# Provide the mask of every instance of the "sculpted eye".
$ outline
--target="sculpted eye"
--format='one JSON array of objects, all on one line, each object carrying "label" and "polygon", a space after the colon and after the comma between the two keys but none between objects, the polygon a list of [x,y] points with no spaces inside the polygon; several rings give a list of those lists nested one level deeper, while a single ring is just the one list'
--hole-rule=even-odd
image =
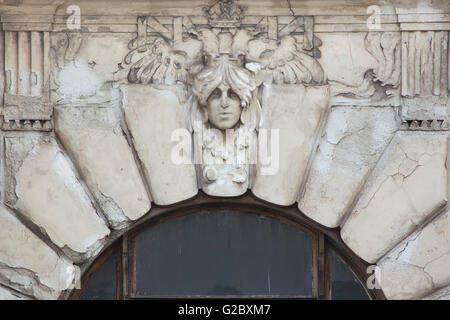
[{"label": "sculpted eye", "polygon": [[239,98],[238,96],[233,90],[229,89],[228,88],[227,94],[229,98],[237,99]]},{"label": "sculpted eye", "polygon": [[216,88],[211,94],[210,96],[213,97],[220,97],[221,93],[220,89]]}]

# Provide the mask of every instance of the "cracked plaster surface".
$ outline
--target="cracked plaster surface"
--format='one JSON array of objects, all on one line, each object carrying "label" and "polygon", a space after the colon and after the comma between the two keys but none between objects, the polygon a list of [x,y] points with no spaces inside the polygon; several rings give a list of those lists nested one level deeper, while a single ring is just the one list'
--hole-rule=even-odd
[{"label": "cracked plaster surface", "polygon": [[[26,158],[21,159],[21,166],[15,169],[15,193],[18,199],[13,207],[43,230],[54,243],[61,248],[69,250],[71,258],[85,258],[97,252],[101,247],[103,239],[109,234],[109,230],[102,219],[98,216],[90,198],[77,176],[70,162],[57,144],[53,137],[45,137],[34,135],[19,137],[10,137],[6,138],[7,162],[11,158],[17,159],[17,155],[25,154]],[[32,147],[27,153],[23,152],[23,147]]]},{"label": "cracked plaster surface", "polygon": [[[123,96],[123,107],[127,126],[130,131],[137,153],[143,165],[143,169],[149,186],[152,199],[157,205],[166,205],[178,202],[192,197],[198,193],[196,170],[192,163],[184,163],[178,164],[174,162],[172,153],[177,149],[179,142],[176,132],[187,133],[186,111],[174,93],[168,90],[157,89],[151,86],[135,85],[125,85],[120,88]],[[188,140],[189,148],[192,142]],[[192,150],[185,150],[185,152],[192,152]]]},{"label": "cracked plaster surface", "polygon": [[447,139],[447,134],[443,133],[407,132],[398,132],[384,154],[374,171],[349,218],[344,222],[341,233],[344,242],[356,253],[368,262],[375,262],[413,231],[431,215],[436,212],[447,203],[447,177],[446,173]]},{"label": "cracked plaster surface", "polygon": [[9,288],[2,286],[0,286],[0,300],[30,300],[30,298],[21,294],[9,289]]},{"label": "cracked plaster surface", "polygon": [[[62,290],[67,289],[73,281],[75,273],[74,265],[66,258],[61,257],[56,253],[27,228],[2,205],[0,205],[0,228],[2,231],[0,234],[0,282],[4,283],[25,293],[41,298],[56,298]],[[21,250],[16,250],[19,246]]]},{"label": "cracked plaster surface", "polygon": [[141,177],[131,149],[121,127],[119,106],[104,108],[92,106],[86,107],[67,107],[57,108],[55,112],[55,131],[70,154],[72,159],[77,163],[81,175],[96,199],[111,226],[116,229],[124,228],[130,221],[138,219],[150,210],[150,200]]},{"label": "cracked plaster surface", "polygon": [[[361,230],[348,233],[357,239],[356,243],[364,243],[366,234],[372,242],[358,251],[365,257],[376,256],[386,248],[390,247],[411,230],[417,227],[434,209],[442,206],[446,200],[442,186],[442,179],[434,179],[442,173],[441,151],[416,154],[398,144],[397,164],[382,174],[377,172],[375,182],[370,181],[368,191],[363,194],[354,214],[348,221],[349,229],[353,219],[361,219],[352,226],[356,229],[361,221]],[[333,214],[329,217],[317,215],[317,220],[328,226],[337,226],[342,222],[345,212],[352,208],[352,202],[383,149],[382,133],[378,129],[349,124],[345,118],[341,119],[345,125],[324,135],[319,151],[321,160],[315,167],[326,181],[323,185],[312,179],[306,190],[318,207],[309,206],[307,212],[331,210]],[[82,46],[69,46],[68,50],[58,57],[63,60],[60,65],[59,84],[53,96],[58,104],[84,105],[89,102],[99,107],[116,103],[118,98],[104,82],[108,80],[126,51],[127,43],[134,35],[130,33],[111,32],[115,29],[105,24],[97,28],[94,34],[84,33]],[[152,189],[158,203],[170,204],[193,195],[196,184],[192,182],[191,169],[188,175],[168,169],[165,156],[158,152],[170,149],[166,140],[162,146],[150,140],[157,139],[159,123],[149,123],[145,120],[160,117],[159,112],[167,109],[162,104],[155,114],[148,113],[137,120],[143,112],[132,114],[136,121],[134,129],[137,139],[140,155],[147,165],[147,179],[156,186]],[[421,238],[425,230],[410,237],[394,255],[396,263],[386,264],[386,269],[401,274],[404,287],[388,294],[392,297],[406,297],[415,290],[421,295],[430,288],[437,288],[446,281],[448,274],[442,267],[448,267],[448,251],[442,250],[450,246],[441,242],[437,248],[424,246],[422,251],[416,248],[425,241]],[[375,60],[365,49],[363,43],[365,32],[349,32],[343,28],[317,34],[317,40],[323,43],[321,62],[330,79],[341,80],[357,86],[367,70],[376,67]],[[5,174],[10,187],[6,189],[6,199],[11,206],[20,205],[23,198],[23,186],[41,188],[40,182],[55,178],[35,162],[44,162],[46,158],[39,158],[40,149],[34,148],[32,139],[23,139],[12,155],[7,154],[8,162]],[[132,214],[141,215],[140,210],[125,210],[133,206],[116,199],[115,181],[94,178],[88,183],[89,178],[83,177],[112,226],[119,228],[125,225]],[[10,287],[15,282],[22,290],[39,297],[51,297],[56,295],[49,284],[40,283],[39,277],[30,269],[18,265],[14,269],[0,263],[0,281]],[[448,107],[437,108],[427,96],[425,101],[418,101],[416,96],[409,105],[402,105],[404,113],[417,118],[447,116]],[[283,10],[283,15],[312,14],[327,15],[332,4],[324,3],[318,11],[312,1],[305,6],[290,0],[282,3],[268,2]],[[58,186],[65,190],[76,184],[80,201],[86,204],[92,200],[85,198],[77,176],[68,174],[55,179]],[[351,2],[341,1],[337,12],[345,12],[350,15],[356,12],[365,12],[366,6],[356,6]],[[90,159],[78,160],[71,156],[82,169],[79,173],[99,177],[92,172],[99,170],[88,165]],[[420,13],[425,10],[414,10],[422,1],[405,2],[398,7],[402,13]],[[64,199],[59,192],[45,199],[58,202],[62,205],[50,211],[51,216],[65,211]],[[111,9],[124,15],[142,11],[142,2],[137,7],[130,3],[131,7]],[[366,133],[373,129],[381,144],[372,150]],[[90,135],[95,136],[98,131],[111,133],[109,127],[94,131],[85,130],[88,145]],[[282,189],[271,188],[267,183],[268,194],[282,198]],[[103,147],[116,144],[101,136],[98,146]],[[42,203],[33,198],[32,205],[29,210],[40,210]],[[52,40],[67,36],[63,31],[51,35]],[[297,188],[293,188],[292,196],[285,203],[293,202],[298,193]],[[68,161],[63,151],[58,153],[58,162]],[[419,137],[419,150],[426,150],[428,141],[423,143]],[[143,145],[154,143],[158,146],[153,151]],[[332,190],[326,188],[332,180],[337,181]],[[114,127],[113,132],[115,138],[123,134]],[[282,185],[292,176],[287,174],[285,179],[280,179]],[[439,296],[450,295],[447,287]],[[440,8],[429,8],[435,13],[441,13]],[[391,277],[392,286],[396,286],[397,278]],[[100,247],[88,247],[92,254]],[[31,72],[31,81],[35,82],[36,74]],[[117,170],[106,165],[102,170]],[[189,190],[174,190],[188,185]],[[364,89],[365,94],[372,95],[373,91]],[[155,13],[152,4],[149,8],[151,14]],[[257,9],[265,12],[267,8],[263,6]],[[360,138],[362,143],[351,145]],[[60,169],[73,170],[64,165]],[[0,285],[0,299],[4,291]],[[57,230],[49,230],[49,236]],[[63,5],[57,10],[66,10]],[[136,126],[140,131],[140,136],[136,132]],[[98,160],[93,152],[90,156]],[[318,29],[325,25],[313,26]],[[156,130],[148,129],[154,125]],[[70,248],[66,243],[63,248]],[[126,23],[120,19],[119,24]],[[341,202],[333,202],[340,198]]]},{"label": "cracked plaster surface", "polygon": [[377,263],[381,270],[381,285],[386,296],[392,299],[413,299],[420,298],[434,290],[450,285],[450,211],[446,211],[438,216],[425,226],[410,236],[384,258]]},{"label": "cracked plaster surface", "polygon": [[423,298],[423,300],[450,300],[450,286],[440,289],[433,293]]},{"label": "cracked plaster surface", "polygon": [[351,204],[360,191],[367,176],[376,164],[382,153],[392,138],[397,128],[397,112],[395,108],[387,107],[361,108],[333,107],[329,116],[326,127],[317,150],[305,188],[304,193],[299,202],[299,209],[307,216],[328,227],[337,227]]},{"label": "cracked plaster surface", "polygon": [[[262,199],[280,205],[291,205],[295,203],[299,195],[302,183],[305,177],[310,159],[325,116],[328,110],[329,86],[278,85],[268,85],[263,87],[261,103],[263,114],[263,129],[267,129],[267,136],[272,135],[265,141],[261,137],[259,141],[258,157],[263,160],[256,162],[254,179],[251,188],[253,194]],[[272,137],[277,132],[279,136],[279,143],[272,143]],[[263,152],[270,150],[266,156]],[[265,148],[260,147],[265,144]]]}]

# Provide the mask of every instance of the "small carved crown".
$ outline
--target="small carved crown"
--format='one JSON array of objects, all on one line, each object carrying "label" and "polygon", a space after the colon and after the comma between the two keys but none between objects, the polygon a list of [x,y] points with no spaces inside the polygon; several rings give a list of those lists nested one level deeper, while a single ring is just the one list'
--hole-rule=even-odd
[{"label": "small carved crown", "polygon": [[238,27],[241,25],[241,21],[244,16],[245,6],[238,5],[233,2],[233,0],[218,0],[212,5],[208,7],[204,7],[203,10],[205,14],[209,21],[209,24],[213,27],[230,28],[234,27]]}]

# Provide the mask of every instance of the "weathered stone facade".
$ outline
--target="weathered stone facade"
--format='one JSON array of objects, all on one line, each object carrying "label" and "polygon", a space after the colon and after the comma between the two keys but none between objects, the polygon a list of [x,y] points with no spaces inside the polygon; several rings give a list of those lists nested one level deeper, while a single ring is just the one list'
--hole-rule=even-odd
[{"label": "weathered stone facade", "polygon": [[[334,0],[320,1],[269,0],[259,1],[119,1],[5,0],[0,7],[1,30],[0,35],[0,164],[0,299],[56,299],[71,289],[77,276],[77,266],[83,267],[143,216],[151,214],[152,205],[166,206],[193,198],[200,190],[209,196],[234,197],[250,192],[264,201],[283,206],[298,204],[299,213],[329,228],[338,228],[346,245],[362,259],[381,268],[380,286],[388,299],[449,299],[450,273],[449,161],[450,157],[450,57],[449,50],[450,5],[448,1],[367,1]],[[179,161],[181,140],[188,139],[181,151],[189,161]],[[231,129],[233,135],[231,145],[221,143]]]}]

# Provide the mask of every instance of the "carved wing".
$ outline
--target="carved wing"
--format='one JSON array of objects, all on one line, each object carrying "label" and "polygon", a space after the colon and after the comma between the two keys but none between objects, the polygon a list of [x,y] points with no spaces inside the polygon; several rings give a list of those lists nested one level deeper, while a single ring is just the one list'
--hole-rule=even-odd
[{"label": "carved wing", "polygon": [[274,41],[265,42],[259,39],[255,40],[249,42],[249,48],[250,56],[253,56],[253,61],[258,62],[261,67],[258,73],[262,73],[263,81],[270,81],[276,84],[324,84],[326,80],[322,67],[316,59],[297,47],[294,37],[288,36],[281,39],[279,45]]},{"label": "carved wing", "polygon": [[125,58],[123,63],[120,65],[121,69],[116,74],[115,80],[127,79],[130,83],[155,84],[164,84],[171,85],[179,82],[186,83],[188,75],[187,66],[187,53],[174,49],[166,40],[162,38],[156,38],[152,45],[148,46],[148,49],[141,53],[136,50],[131,51]]}]

